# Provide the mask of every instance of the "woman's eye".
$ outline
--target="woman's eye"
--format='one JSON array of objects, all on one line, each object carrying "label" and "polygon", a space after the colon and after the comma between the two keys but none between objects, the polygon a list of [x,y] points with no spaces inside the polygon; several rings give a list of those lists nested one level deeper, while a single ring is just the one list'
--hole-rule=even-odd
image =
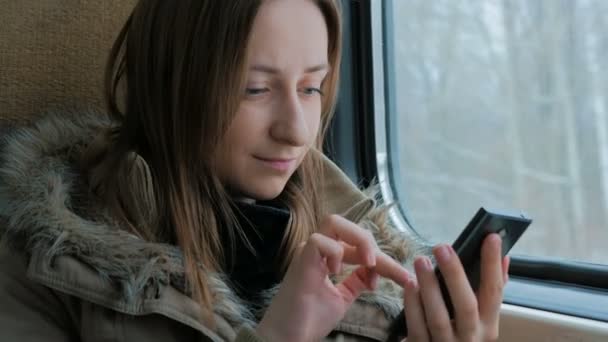
[{"label": "woman's eye", "polygon": [[246,93],[247,95],[251,95],[253,96],[262,94],[267,92],[269,90],[266,88],[246,88]]},{"label": "woman's eye", "polygon": [[317,93],[322,96],[324,95],[320,88],[309,87],[308,88],[304,88],[304,93],[307,95],[313,95],[316,93]]}]

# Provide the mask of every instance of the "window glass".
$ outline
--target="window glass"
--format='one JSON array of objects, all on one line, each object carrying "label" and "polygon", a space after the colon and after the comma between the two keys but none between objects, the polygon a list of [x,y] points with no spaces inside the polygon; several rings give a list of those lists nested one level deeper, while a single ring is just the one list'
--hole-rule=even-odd
[{"label": "window glass", "polygon": [[484,0],[455,1],[451,0],[397,0],[384,3],[386,49],[385,76],[392,96],[386,124],[394,189],[408,219],[417,232],[435,242],[452,242],[480,206],[523,211],[535,220],[512,253],[571,259],[608,265],[608,19],[608,0]]}]

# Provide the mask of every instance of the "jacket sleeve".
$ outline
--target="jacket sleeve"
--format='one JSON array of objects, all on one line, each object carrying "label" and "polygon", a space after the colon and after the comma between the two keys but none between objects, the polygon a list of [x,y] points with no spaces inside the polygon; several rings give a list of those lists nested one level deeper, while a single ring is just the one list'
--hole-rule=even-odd
[{"label": "jacket sleeve", "polygon": [[63,302],[53,290],[38,284],[28,279],[26,275],[26,269],[27,265],[25,257],[13,253],[4,245],[0,243],[0,341],[18,341],[22,342],[47,341],[51,342],[58,341],[77,341],[76,333],[68,312]]}]

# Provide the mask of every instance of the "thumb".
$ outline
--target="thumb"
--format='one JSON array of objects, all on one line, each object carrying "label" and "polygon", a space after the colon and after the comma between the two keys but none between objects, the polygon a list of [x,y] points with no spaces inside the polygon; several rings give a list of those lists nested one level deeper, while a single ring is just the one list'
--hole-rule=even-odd
[{"label": "thumb", "polygon": [[374,270],[365,266],[360,266],[346,279],[336,286],[343,298],[344,302],[348,305],[352,304],[359,295],[365,290],[373,290],[376,286],[379,276]]}]

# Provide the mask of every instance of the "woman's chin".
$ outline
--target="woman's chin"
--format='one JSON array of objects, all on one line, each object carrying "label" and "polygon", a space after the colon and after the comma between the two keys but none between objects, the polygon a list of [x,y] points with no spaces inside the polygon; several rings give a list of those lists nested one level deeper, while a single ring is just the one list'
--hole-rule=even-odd
[{"label": "woman's chin", "polygon": [[248,195],[248,196],[257,200],[270,200],[274,199],[280,195],[283,191],[287,181],[277,180],[261,182],[257,184],[250,184],[251,187],[245,191]]}]

